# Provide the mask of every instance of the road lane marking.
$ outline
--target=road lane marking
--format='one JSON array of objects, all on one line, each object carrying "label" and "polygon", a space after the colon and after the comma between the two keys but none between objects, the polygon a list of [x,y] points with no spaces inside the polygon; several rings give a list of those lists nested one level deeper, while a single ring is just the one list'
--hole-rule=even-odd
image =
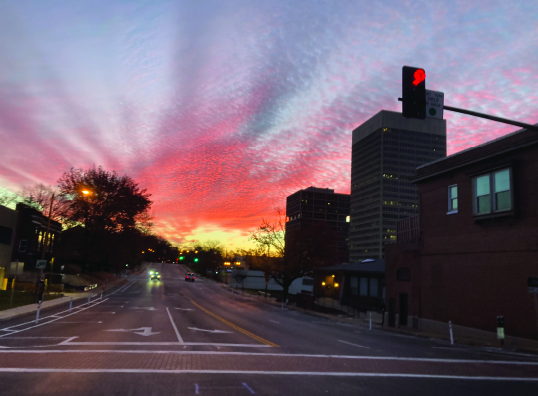
[{"label": "road lane marking", "polygon": [[348,342],[341,340],[336,340],[339,342],[350,345],[362,348],[365,348],[370,349],[370,347],[360,345]]},{"label": "road lane marking", "polygon": [[255,394],[254,390],[251,389],[247,384],[243,382],[242,384],[251,394]]},{"label": "road lane marking", "polygon": [[104,322],[102,321],[59,321],[61,322],[57,322],[57,324],[100,324]]},{"label": "road lane marking", "polygon": [[17,330],[12,332],[8,334],[0,335],[0,338],[7,336],[24,331],[34,328],[42,326],[56,321],[70,316],[76,314],[82,314],[82,312],[79,312],[91,308],[104,302],[108,300],[106,299],[96,302],[92,305],[78,311],[74,312],[71,313],[60,318],[55,319],[48,321],[47,322],[28,327],[21,330]]},{"label": "road lane marking", "polygon": [[[123,346],[127,345],[138,346],[205,346],[228,347],[236,347],[259,348],[267,348],[272,346],[261,344],[242,344],[220,343],[189,342],[185,342],[181,343],[177,342],[72,342],[71,340],[75,339],[80,337],[72,337],[58,345],[81,346]],[[90,352],[93,350],[87,350],[84,352]]]},{"label": "road lane marking", "polygon": [[538,377],[504,377],[441,375],[419,374],[385,373],[343,372],[330,372],[314,371],[310,372],[294,371],[271,371],[227,370],[180,370],[172,369],[168,370],[164,369],[64,369],[42,368],[0,368],[0,372],[5,373],[109,373],[142,374],[146,373],[153,374],[224,374],[275,375],[304,376],[323,376],[346,377],[370,377],[393,378],[419,378],[442,379],[490,381],[538,382]]},{"label": "road lane marking", "polygon": [[152,327],[141,327],[143,328],[131,329],[112,329],[106,330],[104,331],[115,332],[132,332],[139,335],[145,336],[149,336],[153,335],[160,334],[160,332],[152,332]]},{"label": "road lane marking", "polygon": [[[229,355],[252,356],[298,357],[361,360],[402,361],[435,363],[458,364],[514,365],[516,366],[521,365],[538,366],[538,361],[508,360],[509,361],[487,360],[459,359],[423,358],[395,357],[371,356],[361,355],[325,355],[303,354],[270,353],[260,352],[239,352],[227,351],[223,352],[211,351],[158,350],[146,350],[134,349],[136,350],[106,349],[101,350],[95,349],[74,349],[46,350],[36,349],[32,350],[28,349],[13,349],[0,351],[0,354],[7,353],[32,354],[43,354],[54,353],[58,354],[77,353],[87,354],[92,353],[140,354],[188,354],[211,355]],[[180,344],[176,342],[139,342],[123,343],[104,343],[107,344],[120,345],[124,344],[143,345],[174,345],[178,346],[187,345],[215,345],[224,346],[239,345],[247,347],[269,347],[265,345],[243,344],[218,344],[192,343]],[[91,342],[85,343],[72,343],[69,341],[79,337],[72,337],[60,344],[62,345],[89,344],[104,344]]]},{"label": "road lane marking", "polygon": [[279,345],[275,344],[244,329],[230,322],[208,310],[201,306],[195,302],[193,300],[189,299],[193,305],[194,305],[206,313],[242,333],[254,339],[259,342],[272,347],[279,347]]},{"label": "road lane marking", "polygon": [[280,324],[280,322],[272,320],[268,320],[271,322],[275,323]]},{"label": "road lane marking", "polygon": [[166,309],[169,317],[171,321],[171,323],[173,327],[177,337],[180,344],[182,344],[184,343],[182,338],[177,328],[177,327],[174,322],[171,314],[167,306]]},{"label": "road lane marking", "polygon": [[193,311],[193,309],[179,308],[175,308],[173,309],[184,311]]},{"label": "road lane marking", "polygon": [[193,327],[188,327],[188,329],[195,331],[199,331],[213,333],[228,333],[230,334],[234,332],[219,330],[211,330],[201,329]]}]

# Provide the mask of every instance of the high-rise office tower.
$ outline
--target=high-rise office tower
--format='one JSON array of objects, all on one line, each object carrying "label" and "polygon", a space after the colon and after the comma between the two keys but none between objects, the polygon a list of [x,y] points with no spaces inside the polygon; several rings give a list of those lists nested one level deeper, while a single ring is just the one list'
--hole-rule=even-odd
[{"label": "high-rise office tower", "polygon": [[286,204],[286,216],[288,220],[286,224],[286,233],[292,233],[297,231],[310,229],[317,226],[327,227],[327,237],[331,240],[325,240],[324,243],[333,245],[336,255],[334,258],[334,264],[336,264],[348,262],[348,238],[350,202],[350,194],[345,194],[335,193],[333,189],[323,188],[310,187],[298,191],[287,197]]},{"label": "high-rise office tower", "polygon": [[352,142],[352,155],[349,248],[350,262],[357,262],[370,258],[384,258],[384,244],[396,238],[396,221],[418,214],[418,198],[417,187],[409,181],[415,174],[415,170],[419,166],[446,156],[446,121],[441,119],[427,118],[423,120],[404,118],[401,113],[382,110],[353,131]]}]

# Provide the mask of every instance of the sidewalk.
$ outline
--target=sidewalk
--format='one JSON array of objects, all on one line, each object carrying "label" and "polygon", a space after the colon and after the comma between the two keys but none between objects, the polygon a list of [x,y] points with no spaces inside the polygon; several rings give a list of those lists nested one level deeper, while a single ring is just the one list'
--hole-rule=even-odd
[{"label": "sidewalk", "polygon": [[[58,298],[51,300],[43,302],[41,306],[42,310],[60,305],[69,302],[72,298],[73,301],[81,299],[90,297],[92,298],[98,295],[98,293],[92,292],[86,292],[82,293],[63,293],[65,297]],[[0,321],[9,319],[24,315],[31,313],[36,312],[38,308],[38,304],[29,304],[10,309],[0,311]]]},{"label": "sidewalk", "polygon": [[[60,305],[68,302],[72,299],[74,301],[90,297],[93,298],[101,294],[102,288],[102,284],[101,287],[96,288],[91,291],[79,293],[63,293],[65,297],[58,298],[43,302],[41,306],[42,310]],[[31,313],[36,312],[38,308],[38,304],[29,304],[10,309],[0,311],[0,321],[6,320]],[[127,278],[119,278],[107,284],[107,290],[113,287],[127,282]]]}]

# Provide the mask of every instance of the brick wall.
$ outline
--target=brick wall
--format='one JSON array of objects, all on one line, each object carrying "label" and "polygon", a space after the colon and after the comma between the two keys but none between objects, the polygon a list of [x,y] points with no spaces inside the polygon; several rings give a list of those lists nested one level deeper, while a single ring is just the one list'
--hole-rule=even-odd
[{"label": "brick wall", "polygon": [[[538,274],[538,145],[523,147],[503,154],[502,147],[515,147],[516,137],[493,142],[487,150],[497,149],[496,155],[483,160],[476,149],[461,154],[459,168],[419,181],[421,238],[413,255],[409,244],[386,245],[387,306],[389,297],[395,298],[398,305],[398,293],[409,293],[409,315],[446,322],[450,320],[455,324],[491,331],[495,330],[497,315],[504,315],[506,319],[506,335],[538,339],[534,296],[527,291],[527,278]],[[478,218],[473,215],[473,176],[505,165],[513,168],[514,212],[502,217]],[[448,186],[458,184],[458,213],[448,214]],[[403,266],[411,268],[412,274],[411,285],[395,280],[397,269]],[[441,162],[435,165],[437,171],[442,170]]]}]

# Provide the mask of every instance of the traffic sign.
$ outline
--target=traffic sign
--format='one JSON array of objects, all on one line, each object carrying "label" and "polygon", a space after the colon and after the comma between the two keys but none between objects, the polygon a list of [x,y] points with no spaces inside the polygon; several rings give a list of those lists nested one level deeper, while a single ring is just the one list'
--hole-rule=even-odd
[{"label": "traffic sign", "polygon": [[46,267],[47,260],[37,260],[36,264],[36,268],[39,269],[45,269]]},{"label": "traffic sign", "polygon": [[434,91],[430,90],[426,90],[426,116],[430,118],[434,118],[443,119],[444,96],[443,92]]},{"label": "traffic sign", "polygon": [[528,290],[531,294],[532,293],[538,294],[538,278],[529,277],[528,280]]}]

